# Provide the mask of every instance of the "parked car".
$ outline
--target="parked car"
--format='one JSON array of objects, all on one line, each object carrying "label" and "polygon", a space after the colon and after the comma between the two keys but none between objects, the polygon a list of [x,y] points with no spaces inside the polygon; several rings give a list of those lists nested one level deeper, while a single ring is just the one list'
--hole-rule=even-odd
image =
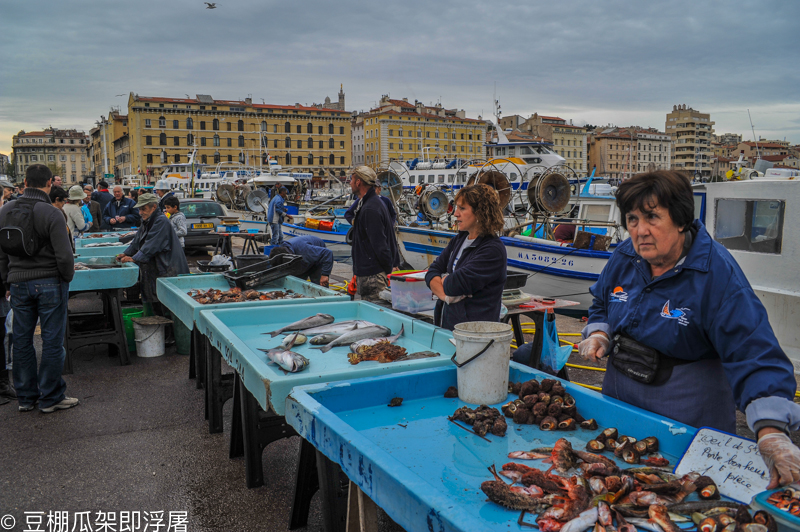
[{"label": "parked car", "polygon": [[211,234],[221,222],[220,218],[228,215],[226,208],[222,205],[213,200],[197,198],[186,198],[180,200],[180,210],[185,214],[187,221],[187,234],[185,238],[185,248],[217,245],[217,235]]}]

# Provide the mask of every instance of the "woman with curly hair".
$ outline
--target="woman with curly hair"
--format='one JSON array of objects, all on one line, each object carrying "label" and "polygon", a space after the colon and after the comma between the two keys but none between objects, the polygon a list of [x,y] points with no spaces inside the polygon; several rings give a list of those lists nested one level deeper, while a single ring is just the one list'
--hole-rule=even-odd
[{"label": "woman with curly hair", "polygon": [[454,215],[457,220],[459,232],[429,268],[425,279],[426,283],[439,300],[436,305],[434,316],[436,325],[452,330],[459,323],[471,321],[499,321],[502,295],[506,279],[507,268],[505,247],[499,237],[504,225],[504,220],[497,192],[487,184],[465,186],[456,194]]}]

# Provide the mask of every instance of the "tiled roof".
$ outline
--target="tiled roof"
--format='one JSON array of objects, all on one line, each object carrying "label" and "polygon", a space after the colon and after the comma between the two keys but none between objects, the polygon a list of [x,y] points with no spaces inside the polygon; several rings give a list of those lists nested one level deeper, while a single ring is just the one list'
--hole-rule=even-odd
[{"label": "tiled roof", "polygon": [[257,104],[249,104],[245,101],[223,100],[214,100],[210,103],[196,99],[154,97],[138,96],[135,101],[162,103],[195,104],[193,105],[223,105],[245,107],[250,107],[264,109],[292,110],[307,111],[347,113],[347,111],[338,110],[305,106],[287,105]]},{"label": "tiled roof", "polygon": [[564,121],[566,120],[559,117],[547,116],[543,115],[539,115],[539,118],[544,119],[553,120],[557,120]]}]

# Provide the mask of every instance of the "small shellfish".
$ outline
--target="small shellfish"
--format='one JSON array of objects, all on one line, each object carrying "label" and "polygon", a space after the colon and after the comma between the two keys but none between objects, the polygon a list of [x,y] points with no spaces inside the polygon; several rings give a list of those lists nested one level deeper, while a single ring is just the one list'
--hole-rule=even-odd
[{"label": "small shellfish", "polygon": [[607,450],[611,451],[615,451],[618,445],[615,439],[609,438],[603,442]]},{"label": "small shellfish", "polygon": [[646,442],[642,441],[637,441],[634,445],[634,449],[641,454],[645,454],[647,451],[647,446]]},{"label": "small shellfish", "polygon": [[642,439],[647,445],[647,452],[653,453],[659,451],[659,440],[654,436],[650,436]]},{"label": "small shellfish", "polygon": [[597,428],[597,424],[596,420],[592,418],[584,421],[580,423],[581,428],[588,430],[596,430]]},{"label": "small shellfish", "polygon": [[577,424],[573,418],[568,418],[559,422],[558,427],[559,430],[563,430],[568,431],[574,430],[577,428]]},{"label": "small shellfish", "polygon": [[609,429],[605,429],[602,433],[604,437],[604,438],[617,440],[618,434],[618,432],[616,428],[607,428]]},{"label": "small shellfish", "polygon": [[622,459],[627,463],[632,464],[636,464],[640,463],[640,455],[635,449],[631,448],[626,450],[622,454]]},{"label": "small shellfish", "polygon": [[604,451],[606,447],[603,443],[596,440],[590,440],[586,445],[586,450],[593,452],[600,452]]},{"label": "small shellfish", "polygon": [[546,416],[542,421],[539,426],[541,430],[547,431],[551,431],[556,429],[558,425],[557,420],[551,416]]},{"label": "small shellfish", "polygon": [[564,405],[567,406],[575,406],[576,404],[574,397],[567,393],[565,393],[563,397],[564,399]]}]

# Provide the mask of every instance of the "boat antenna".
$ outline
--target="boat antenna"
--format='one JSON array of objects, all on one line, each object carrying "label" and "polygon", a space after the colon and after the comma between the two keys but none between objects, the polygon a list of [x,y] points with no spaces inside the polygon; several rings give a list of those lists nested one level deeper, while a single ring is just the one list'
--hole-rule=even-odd
[{"label": "boat antenna", "polygon": [[747,110],[752,132],[757,151],[757,159],[761,159],[759,146],[758,145],[758,141],[755,135],[754,128],[751,117],[749,109]]}]

